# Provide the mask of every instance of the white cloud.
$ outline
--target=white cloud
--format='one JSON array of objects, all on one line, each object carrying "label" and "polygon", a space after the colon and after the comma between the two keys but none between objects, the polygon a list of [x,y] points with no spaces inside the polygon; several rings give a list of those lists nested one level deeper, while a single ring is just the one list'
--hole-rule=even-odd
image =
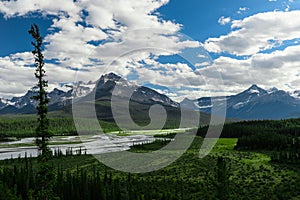
[{"label": "white cloud", "polygon": [[263,50],[270,49],[279,44],[283,42],[288,40],[292,40],[296,38],[300,38],[300,13],[299,9],[294,11],[286,12],[268,12],[256,14],[252,16],[245,18],[241,20],[236,20],[232,22],[232,26],[233,31],[226,35],[221,36],[218,38],[210,38],[205,42],[204,46],[208,51],[216,53],[227,52],[231,54],[242,56],[243,55],[252,55],[259,52]]},{"label": "white cloud", "polygon": [[237,10],[237,14],[243,14],[244,13],[248,10],[250,9],[246,7],[240,7],[238,11]]},{"label": "white cloud", "polygon": [[53,15],[57,16],[66,15],[66,14],[73,18],[78,18],[78,13],[79,15],[80,10],[73,1],[74,0],[66,0],[62,1],[58,0],[45,1],[35,0],[19,0],[15,1],[1,1],[0,4],[0,11],[3,13],[6,18],[18,16],[23,16],[33,12],[37,12],[37,11],[45,15]]},{"label": "white cloud", "polygon": [[198,63],[195,64],[195,67],[200,67],[207,66],[211,64],[211,62],[205,61],[204,62]]},{"label": "white cloud", "polygon": [[240,7],[239,10],[241,11],[245,11],[249,9],[250,8],[244,7]]},{"label": "white cloud", "polygon": [[[39,12],[45,15],[55,15],[51,29],[60,30],[45,37],[47,43],[45,53],[46,59],[56,59],[58,64],[47,63],[47,78],[52,89],[61,82],[66,82],[96,80],[103,73],[113,71],[125,77],[134,73],[142,80],[157,85],[163,85],[172,89],[168,94],[172,94],[172,98],[179,100],[183,98],[178,95],[194,98],[205,96],[231,94],[238,92],[255,83],[267,88],[274,86],[283,89],[298,89],[300,82],[297,74],[300,74],[300,46],[289,47],[283,50],[270,53],[259,53],[265,49],[269,49],[285,41],[300,38],[300,11],[259,13],[241,20],[232,21],[229,17],[221,17],[218,22],[223,25],[231,23],[232,30],[229,34],[214,38],[209,38],[203,46],[208,50],[215,53],[226,52],[236,55],[249,56],[245,61],[222,56],[216,59],[211,66],[207,55],[197,53],[194,57],[199,61],[194,63],[197,68],[196,74],[186,63],[160,63],[156,60],[159,55],[171,55],[181,53],[185,47],[195,48],[201,46],[199,42],[182,40],[176,34],[182,26],[173,22],[164,20],[154,13],[157,9],[169,1],[163,0],[140,1],[132,0],[110,0],[92,1],[84,0],[73,2],[73,0],[58,1],[22,0],[17,1],[0,2],[0,12],[4,13],[6,17],[12,17],[28,15],[33,12]],[[33,75],[34,69],[29,67],[32,63],[32,56],[30,52],[24,52],[0,58],[0,97],[7,97],[23,93],[35,84],[36,80]],[[221,73],[225,87],[220,79]],[[110,66],[108,65],[114,60],[116,61]],[[75,71],[70,68],[75,68],[80,71]],[[246,7],[239,10],[246,11]],[[148,67],[140,62],[145,62]]]},{"label": "white cloud", "polygon": [[231,22],[231,18],[229,17],[225,17],[223,16],[219,18],[218,23],[222,25],[225,25]]},{"label": "white cloud", "polygon": [[[131,71],[123,65],[131,60],[140,61],[149,58],[150,55],[170,55],[178,53],[183,49],[187,47],[193,48],[201,46],[199,42],[183,40],[183,42],[176,34],[182,26],[171,21],[166,21],[154,13],[157,9],[168,2],[168,0],[153,0],[149,1],[123,0],[108,0],[94,1],[82,0],[78,1],[68,0],[63,1],[55,0],[51,1],[29,0],[19,0],[15,1],[0,1],[0,11],[7,18],[30,15],[37,12],[41,13],[45,16],[54,16],[51,30],[58,30],[51,34],[46,35],[45,40],[47,43],[44,54],[47,59],[55,59],[57,64],[47,63],[47,77],[52,88],[60,82],[69,82],[76,81],[75,74],[78,80],[84,77],[84,81],[97,79],[105,71],[114,71],[126,75]],[[3,95],[19,94],[23,93],[34,84],[35,80],[32,76],[33,68],[23,67],[32,63],[33,59],[31,53],[23,53],[22,55],[16,54],[2,58],[0,64],[3,74],[16,74],[18,71],[18,76],[14,78],[8,78],[2,75],[1,80],[8,82],[10,81],[23,86],[14,86],[13,84],[0,92]],[[111,68],[107,68],[110,63],[118,57],[126,53],[138,49],[143,49],[133,54],[120,58]],[[148,72],[138,68],[141,75]],[[149,73],[148,77],[155,76],[155,72]],[[77,72],[71,69],[85,70]]]},{"label": "white cloud", "polygon": [[214,64],[198,70],[198,72],[204,76],[213,85],[212,88],[220,84],[218,77],[218,72],[222,75],[225,91],[230,92],[226,94],[234,94],[243,90],[253,84],[257,84],[265,88],[277,87],[277,88],[289,91],[296,90],[298,89],[300,85],[299,76],[296,75],[300,73],[299,65],[300,67],[300,46],[290,46],[283,50],[275,51],[271,53],[258,53],[244,60],[240,60],[221,56],[214,61]]},{"label": "white cloud", "polygon": [[31,53],[25,53],[19,53],[16,55],[9,57],[10,56],[2,57],[0,59],[0,93],[1,97],[8,97],[9,95],[16,94],[22,94],[34,85],[34,76],[33,72],[34,72],[33,68],[28,67],[32,62],[31,63],[32,58],[29,62],[29,56],[31,56]]},{"label": "white cloud", "polygon": [[[22,53],[18,53],[10,56],[2,57],[0,59],[0,97],[9,98],[13,96],[18,96],[22,95],[29,89],[34,86],[37,82],[34,75],[34,66],[32,66],[33,55],[29,52],[24,52]],[[46,64],[45,68],[47,76],[47,80],[49,81],[49,90],[53,89],[58,86],[60,82],[73,82],[77,73],[70,69],[52,64]]]}]

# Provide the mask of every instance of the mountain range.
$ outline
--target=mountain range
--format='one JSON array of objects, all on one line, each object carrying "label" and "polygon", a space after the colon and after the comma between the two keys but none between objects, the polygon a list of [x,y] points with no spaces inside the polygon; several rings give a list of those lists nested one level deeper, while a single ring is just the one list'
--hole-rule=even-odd
[{"label": "mountain range", "polygon": [[[76,85],[76,89],[72,86],[68,86],[70,89],[66,91],[55,89],[48,93],[50,100],[49,107],[49,111],[62,110],[71,110],[72,99],[78,100],[84,102],[84,99],[94,91],[96,102],[97,117],[112,120],[112,116],[110,106],[110,101],[113,89],[118,85],[118,93],[116,95],[121,99],[127,96],[129,92],[134,91],[130,99],[131,109],[137,113],[137,119],[140,119],[140,114],[147,111],[152,104],[159,104],[165,107],[172,114],[176,113],[176,115],[180,114],[180,107],[193,111],[199,111],[203,113],[211,114],[212,110],[212,99],[214,99],[214,109],[217,113],[225,106],[220,104],[226,102],[226,114],[227,118],[244,119],[280,119],[300,117],[300,91],[296,91],[292,93],[287,92],[274,88],[267,90],[261,88],[254,84],[244,91],[235,95],[214,97],[202,97],[198,99],[189,99],[185,98],[182,102],[178,103],[174,101],[165,95],[158,92],[150,88],[136,85],[113,73],[109,73],[101,76],[97,82],[87,82],[89,83],[80,82]],[[35,113],[35,102],[30,98],[38,93],[34,86],[24,96],[7,99],[0,98],[0,114],[30,114]]]},{"label": "mountain range", "polygon": [[281,90],[274,88],[267,90],[261,88],[254,84],[250,87],[244,91],[235,95],[227,96],[211,97],[203,97],[195,100],[185,99],[180,104],[191,109],[196,110],[207,113],[211,113],[212,109],[212,100],[213,98],[215,112],[217,113],[225,106],[220,103],[226,102],[226,114],[227,118],[246,119],[256,120],[265,119],[279,119],[296,118],[300,117],[300,101],[299,90],[291,93]]}]

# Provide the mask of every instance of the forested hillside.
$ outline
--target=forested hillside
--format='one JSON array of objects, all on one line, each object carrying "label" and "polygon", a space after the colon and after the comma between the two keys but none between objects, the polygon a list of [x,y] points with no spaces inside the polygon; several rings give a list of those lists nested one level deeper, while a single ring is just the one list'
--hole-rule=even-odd
[{"label": "forested hillside", "polygon": [[[242,122],[225,124],[222,132],[221,137],[226,138],[238,138],[237,144],[235,148],[239,150],[268,151],[271,156],[272,160],[277,162],[300,163],[300,119],[290,119],[288,120],[280,120],[274,121],[270,120],[256,121],[244,121]],[[198,135],[203,136],[205,135],[208,127],[205,127],[198,129]]]}]

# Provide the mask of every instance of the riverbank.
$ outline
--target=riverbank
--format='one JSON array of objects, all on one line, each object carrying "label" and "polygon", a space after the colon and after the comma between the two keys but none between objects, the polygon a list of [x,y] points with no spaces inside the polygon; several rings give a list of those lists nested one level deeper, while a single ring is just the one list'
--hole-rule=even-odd
[{"label": "riverbank", "polygon": [[[151,143],[156,140],[159,140],[160,138],[164,138],[163,135],[175,134],[178,133],[183,132],[187,129],[170,129],[168,130],[153,130],[131,131],[116,131],[106,134],[87,135],[79,136],[53,136],[49,142],[49,146],[53,152],[57,151],[61,151],[63,153],[72,151],[75,155],[78,150],[83,151],[87,154],[98,154],[112,152],[129,150],[131,146],[135,145]],[[26,138],[22,138],[18,140],[15,139],[10,141],[0,142],[0,160],[15,158],[21,157],[22,159],[26,155],[29,157],[36,157],[38,152],[35,143],[35,137],[28,137]]]}]

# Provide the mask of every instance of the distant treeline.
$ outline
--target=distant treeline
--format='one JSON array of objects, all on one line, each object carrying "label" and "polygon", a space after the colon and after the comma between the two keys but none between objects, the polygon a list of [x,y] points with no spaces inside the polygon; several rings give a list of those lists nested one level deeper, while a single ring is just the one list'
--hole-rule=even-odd
[{"label": "distant treeline", "polygon": [[[37,126],[37,119],[31,115],[27,117],[6,117],[8,118],[0,117],[0,140],[7,137],[35,137],[36,135],[35,130]],[[54,135],[76,135],[77,133],[73,118],[60,117],[58,118],[49,118],[49,124],[50,122],[49,129],[50,133]],[[116,125],[112,123],[99,120],[100,125],[105,132],[109,132],[119,130]],[[83,119],[87,123],[82,123],[86,126],[82,128],[85,129],[87,133],[90,132],[94,132],[98,131],[98,127],[93,127],[88,119]]]},{"label": "distant treeline", "polygon": [[[289,119],[287,120],[279,120],[245,121],[234,123],[225,124],[221,133],[221,137],[226,138],[238,138],[237,144],[235,148],[239,150],[261,150],[272,151],[271,156],[272,160],[277,162],[281,162],[296,163],[300,162],[300,119]],[[207,125],[206,127],[198,128],[197,135],[204,137],[208,129]]]},{"label": "distant treeline", "polygon": [[235,149],[244,150],[263,150],[272,151],[271,158],[272,160],[277,162],[292,163],[300,163],[300,137],[294,136],[288,133],[276,132],[271,133],[258,133],[254,135],[243,136],[239,138]]},{"label": "distant treeline", "polygon": [[[248,136],[253,135],[259,133],[275,133],[297,137],[299,137],[300,135],[300,119],[288,119],[286,120],[269,120],[245,121],[233,123],[228,123],[223,126],[223,129],[221,134],[221,138],[239,138],[243,136]],[[203,127],[199,128],[196,135],[204,137],[206,134],[208,129],[208,125]]]}]

